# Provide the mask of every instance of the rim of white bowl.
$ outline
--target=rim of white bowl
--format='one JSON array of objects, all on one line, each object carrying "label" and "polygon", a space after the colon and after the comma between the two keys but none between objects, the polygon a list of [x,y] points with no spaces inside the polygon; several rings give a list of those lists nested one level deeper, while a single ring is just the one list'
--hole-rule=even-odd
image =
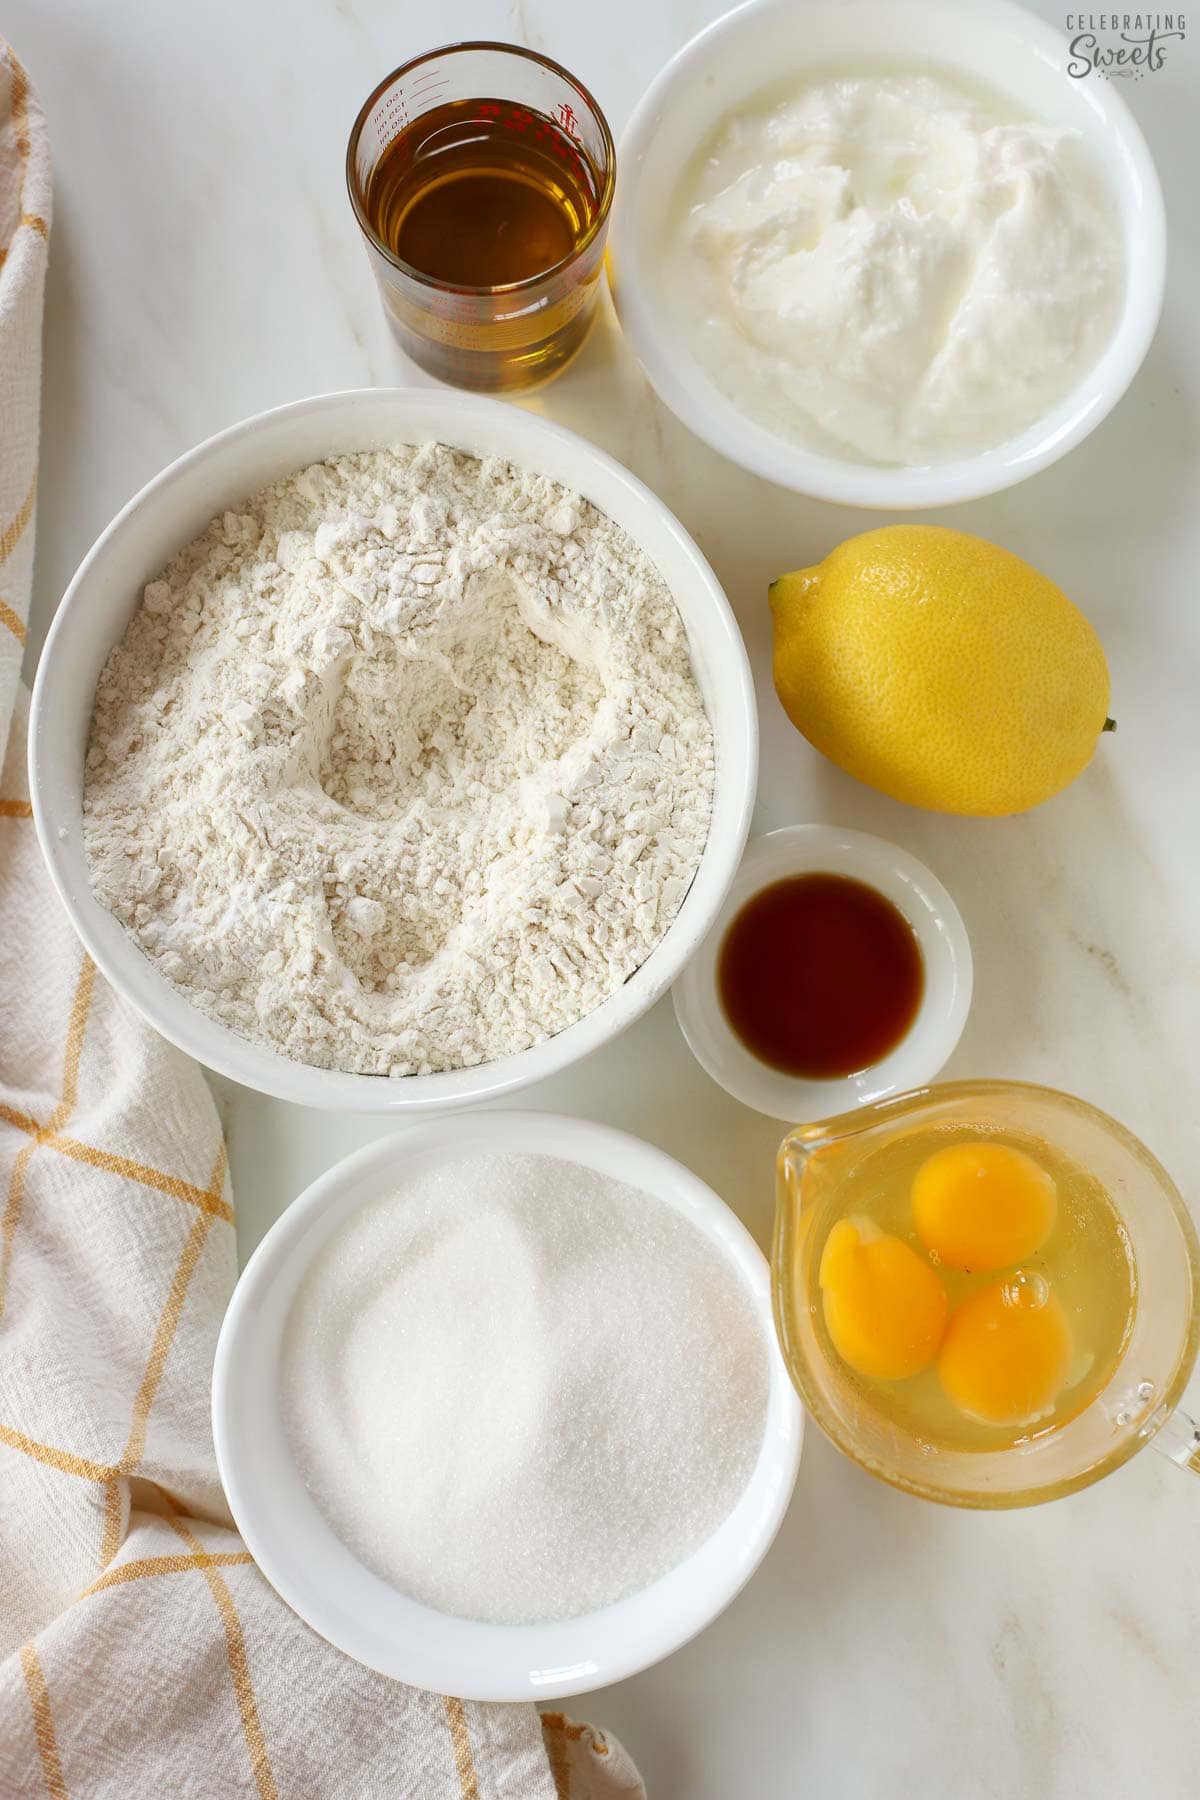
[{"label": "rim of white bowl", "polygon": [[[968,935],[956,903],[939,879],[911,853],[870,833],[818,823],[785,827],[751,840],[716,922],[672,989],[676,1016],[687,1045],[708,1075],[737,1100],[768,1116],[796,1124],[832,1117],[930,1083],[956,1048],[969,1014],[973,988],[973,962]],[[842,1078],[811,1080],[791,1076],[760,1061],[734,1033],[720,1001],[717,977],[718,956],[728,927],[744,903],[770,883],[795,875],[825,872],[856,878],[879,891],[903,914],[919,941],[925,970],[924,990],[914,1023],[891,1052],[867,1070]]]},{"label": "rim of white bowl", "polygon": [[[774,1335],[769,1263],[744,1225],[712,1188],[668,1154],[623,1131],[565,1115],[512,1111],[421,1122],[362,1148],[329,1168],[286,1208],[251,1255],[224,1316],[213,1364],[212,1419],[218,1469],[237,1527],[263,1574],[293,1611],[338,1649],[393,1679],[471,1699],[506,1701],[560,1698],[626,1678],[664,1658],[710,1624],[749,1580],[776,1536],[796,1484],[805,1419]],[[287,1448],[279,1401],[278,1356],[288,1312],[299,1283],[329,1236],[360,1207],[390,1191],[398,1159],[458,1160],[499,1149],[557,1156],[622,1180],[687,1216],[719,1249],[751,1293],[769,1361],[767,1425],[756,1466],[734,1510],[705,1544],[652,1586],[591,1614],[543,1625],[503,1626],[450,1617],[407,1598],[360,1564],[318,1513]]]},{"label": "rim of white bowl", "polygon": [[[167,465],[129,500],[91,546],[65,592],[43,647],[33,690],[29,735],[29,778],[34,819],[42,854],[58,894],[84,947],[110,984],[168,1041],[209,1068],[262,1094],[318,1108],[407,1116],[462,1108],[513,1092],[581,1060],[635,1022],[665,993],[701,939],[735,873],[748,832],[757,787],[758,727],[753,681],[741,632],[720,582],[689,533],[652,490],[612,457],[575,432],[499,400],[436,388],[362,388],[311,396],[248,417],[207,438]],[[82,806],[65,801],[56,689],[60,664],[68,657],[75,616],[86,607],[110,549],[142,511],[159,508],[194,470],[245,438],[269,433],[301,415],[337,414],[350,406],[368,413],[397,408],[440,417],[445,441],[454,442],[456,420],[467,433],[470,419],[489,421],[514,441],[510,459],[521,464],[523,444],[563,445],[584,456],[606,484],[621,490],[635,512],[655,519],[689,569],[689,594],[681,600],[677,583],[667,582],[691,638],[687,608],[702,609],[715,646],[712,658],[737,720],[736,732],[720,731],[707,706],[716,741],[715,817],[719,799],[727,816],[720,830],[711,829],[695,876],[678,912],[653,952],[621,988],[575,1024],[526,1050],[472,1068],[399,1078],[318,1068],[259,1046],[198,1011],[161,975],[68,863],[68,849],[79,836]]]},{"label": "rim of white bowl", "polygon": [[[878,510],[919,510],[960,503],[998,493],[1059,460],[1098,426],[1128,390],[1153,340],[1163,305],[1166,270],[1166,216],[1160,181],[1145,139],[1129,108],[1112,83],[1102,80],[1087,83],[1086,104],[1115,133],[1137,203],[1136,253],[1126,255],[1127,292],[1118,326],[1100,359],[1070,394],[1033,426],[991,450],[932,466],[888,468],[839,459],[791,442],[752,419],[725,396],[667,320],[637,250],[635,171],[662,115],[710,52],[773,12],[795,15],[795,0],[746,0],[693,36],[660,71],[635,108],[618,145],[618,164],[626,172],[617,194],[610,230],[610,284],[618,317],[651,384],[674,413],[700,440],[752,473],[811,498]],[[927,10],[961,13],[968,8],[1021,36],[1032,58],[1065,70],[1069,43],[1056,29],[1011,0],[922,0]],[[984,62],[979,78],[995,88]],[[842,0],[843,9],[850,14],[857,0]]]}]

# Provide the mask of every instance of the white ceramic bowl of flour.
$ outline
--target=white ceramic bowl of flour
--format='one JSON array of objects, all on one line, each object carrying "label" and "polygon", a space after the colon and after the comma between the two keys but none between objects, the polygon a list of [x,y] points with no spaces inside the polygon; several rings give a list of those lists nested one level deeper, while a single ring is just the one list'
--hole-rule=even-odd
[{"label": "white ceramic bowl of flour", "polygon": [[[222,1326],[213,1376],[213,1434],[222,1481],[239,1529],[265,1576],[297,1614],[338,1648],[392,1678],[468,1698],[513,1701],[559,1698],[623,1679],[668,1655],[710,1623],[752,1576],[779,1528],[797,1477],[803,1417],[774,1338],[767,1260],[734,1214],[703,1182],[661,1151],[611,1128],[555,1115],[503,1112],[424,1124],[369,1146],[337,1164],[293,1202],[258,1247],[241,1278]],[[495,1624],[452,1616],[416,1602],[368,1568],[333,1531],[306,1487],[288,1436],[284,1392],[289,1318],[307,1275],[330,1242],[360,1210],[432,1172],[485,1155],[516,1154],[558,1158],[640,1190],[649,1209],[668,1206],[699,1231],[748,1295],[768,1354],[765,1423],[760,1449],[739,1499],[701,1546],[652,1584],[584,1615],[538,1624]],[[446,1420],[449,1434],[462,1429],[462,1420]]]},{"label": "white ceramic bowl of flour", "polygon": [[[714,920],[736,870],[747,833],[757,776],[757,723],[753,688],[741,635],[719,584],[690,537],[650,491],[616,462],[575,434],[500,402],[435,390],[360,390],[303,400],[247,420],[200,445],[163,471],[125,507],[93,547],[67,591],[42,655],[34,694],[30,738],[31,791],[40,843],[55,885],[86,948],[107,978],[165,1037],[209,1067],[253,1089],[302,1104],[365,1112],[408,1113],[464,1106],[520,1088],[577,1061],[634,1022],[671,984]],[[590,1014],[532,1048],[470,1068],[393,1078],[312,1067],[251,1042],[194,1008],[147,957],[92,891],[81,826],[84,758],[97,678],[139,604],[144,586],[214,518],[285,475],[328,457],[434,440],[479,457],[497,456],[575,489],[623,529],[658,568],[683,619],[694,671],[715,737],[716,773],[711,826],[695,880],[659,944],[631,978]]]},{"label": "white ceramic bowl of flour", "polygon": [[[770,481],[828,501],[889,510],[936,507],[1001,491],[1053,463],[1091,432],[1117,403],[1138,371],[1157,326],[1165,282],[1166,228],[1161,190],[1150,152],[1116,84],[1101,78],[1071,79],[1067,37],[1011,0],[750,0],[702,30],[660,72],[634,111],[619,147],[622,173],[609,239],[614,297],[623,328],[657,392],[692,431],[727,457]],[[993,448],[919,466],[879,466],[813,448],[780,434],[735,403],[704,366],[673,300],[664,253],[687,170],[720,121],[819,76],[892,71],[937,71],[969,87],[996,94],[1026,118],[1075,130],[1113,195],[1124,254],[1127,281],[1117,323],[1104,351],[1077,384],[1032,424]]]}]

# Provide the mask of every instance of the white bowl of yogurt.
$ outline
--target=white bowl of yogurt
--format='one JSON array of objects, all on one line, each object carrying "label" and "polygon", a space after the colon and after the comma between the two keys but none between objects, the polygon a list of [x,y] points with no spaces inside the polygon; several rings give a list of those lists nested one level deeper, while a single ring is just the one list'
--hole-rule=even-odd
[{"label": "white bowl of yogurt", "polygon": [[789,0],[752,0],[696,36],[664,69],[635,110],[621,147],[624,178],[610,237],[614,299],[632,346],[661,397],[697,435],[752,472],[818,499],[892,510],[940,506],[998,492],[1057,460],[1099,424],[1131,383],[1157,327],[1165,276],[1165,222],[1159,180],[1139,128],[1111,83],[1071,79],[1066,39],[1008,0],[858,0],[797,6]]}]

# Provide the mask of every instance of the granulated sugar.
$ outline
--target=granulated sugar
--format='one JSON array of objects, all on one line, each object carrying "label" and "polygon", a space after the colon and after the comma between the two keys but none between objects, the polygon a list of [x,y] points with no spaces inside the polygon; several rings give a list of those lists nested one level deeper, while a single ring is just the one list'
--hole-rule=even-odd
[{"label": "granulated sugar", "polygon": [[154,581],[100,677],[85,771],[85,838],[94,890],[165,976],[200,1010],[253,1041],[315,1066],[396,1077],[477,1065],[521,1050],[571,1025],[618,990],[660,942],[694,878],[709,827],[714,746],[677,607],[650,560],[611,519],[545,476],[436,445],[341,457],[300,471],[219,518]]},{"label": "granulated sugar", "polygon": [[382,1578],[440,1611],[497,1623],[548,1621],[587,1612],[650,1584],[698,1547],[728,1515],[747,1483],[763,1439],[768,1379],[765,1339],[746,1287],[702,1232],[667,1205],[616,1181],[555,1158],[530,1154],[476,1156],[417,1175],[390,1198],[364,1208],[336,1233],[305,1278],[287,1326],[282,1367],[288,1434],[308,1488],[335,1532]]}]

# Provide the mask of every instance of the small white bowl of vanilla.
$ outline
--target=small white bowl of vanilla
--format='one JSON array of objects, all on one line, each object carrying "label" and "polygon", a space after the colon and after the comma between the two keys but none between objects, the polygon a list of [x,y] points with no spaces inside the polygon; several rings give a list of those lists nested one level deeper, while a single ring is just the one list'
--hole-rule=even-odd
[{"label": "small white bowl of vanilla", "polygon": [[1166,263],[1162,197],[1150,154],[1128,109],[1109,83],[1071,79],[1066,41],[1009,0],[848,0],[840,5],[754,0],[703,31],[668,64],[635,110],[621,147],[624,178],[610,241],[615,302],[636,354],[661,396],[695,433],[751,471],[795,490],[840,503],[891,509],[938,506],[1000,491],[1056,460],[1097,426],[1129,386],[1149,346],[1160,312]]}]

